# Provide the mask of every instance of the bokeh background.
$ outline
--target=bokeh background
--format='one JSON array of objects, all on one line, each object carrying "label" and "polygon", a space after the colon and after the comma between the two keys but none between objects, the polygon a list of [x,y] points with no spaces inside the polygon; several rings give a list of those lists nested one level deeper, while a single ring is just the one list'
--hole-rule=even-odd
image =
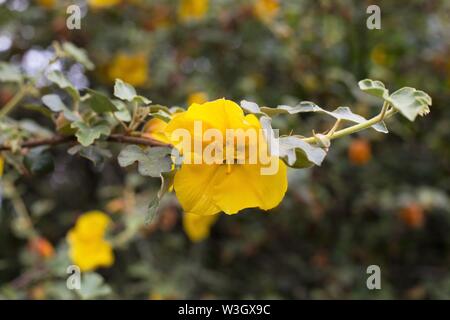
[{"label": "bokeh background", "polygon": [[[159,180],[139,176],[135,168],[120,168],[115,157],[97,166],[87,159],[68,155],[66,146],[52,148],[53,168],[23,176],[7,165],[1,181],[0,242],[0,297],[7,299],[70,299],[81,297],[66,288],[67,243],[66,234],[81,213],[96,209],[106,212],[114,221],[113,233],[120,233],[124,225],[136,224],[135,232],[124,236],[123,245],[114,249],[115,261],[111,267],[98,269],[88,298],[148,299],[198,298],[369,299],[450,299],[450,2],[444,0],[374,1],[298,1],[226,0],[198,1],[200,7],[190,10],[183,7],[182,1],[142,0],[104,1],[60,1],[0,0],[0,59],[21,64],[31,75],[48,62],[52,41],[70,41],[85,49],[96,67],[86,71],[81,65],[59,66],[79,88],[91,87],[111,93],[114,79],[118,77],[134,85],[140,93],[163,105],[186,107],[191,99],[224,97],[236,101],[246,99],[271,107],[308,100],[330,110],[338,106],[350,106],[353,111],[368,117],[378,112],[380,104],[358,90],[357,81],[365,78],[380,79],[393,91],[406,85],[426,91],[433,99],[431,114],[412,123],[398,116],[386,121],[390,132],[386,135],[369,130],[333,142],[323,166],[289,172],[289,191],[280,206],[268,213],[252,209],[233,216],[222,215],[212,227],[208,238],[194,244],[186,235],[181,224],[182,213],[174,197],[167,196],[156,219],[149,225],[143,224],[147,203],[159,189]],[[330,128],[331,119],[318,115],[278,117],[274,125],[284,133],[308,134]],[[81,30],[67,30],[66,25],[66,7],[74,2],[82,8]],[[366,7],[375,3],[381,7],[381,30],[366,29]],[[381,266],[382,290],[368,290],[366,268],[373,264]],[[19,107],[11,116],[47,125],[37,113]],[[0,104],[4,105],[14,93],[15,87],[3,84],[0,88]],[[40,238],[26,236],[29,228],[36,230]],[[115,156],[120,149],[116,145],[112,151]]]}]

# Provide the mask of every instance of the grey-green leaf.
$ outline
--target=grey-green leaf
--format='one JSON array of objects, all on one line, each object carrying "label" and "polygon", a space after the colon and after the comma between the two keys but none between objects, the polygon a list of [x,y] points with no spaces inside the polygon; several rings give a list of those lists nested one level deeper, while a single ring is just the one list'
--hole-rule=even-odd
[{"label": "grey-green leaf", "polygon": [[103,277],[96,273],[91,272],[89,273],[84,273],[80,288],[77,292],[78,292],[81,298],[86,300],[89,299],[93,299],[109,295],[112,291],[110,287],[105,283]]},{"label": "grey-green leaf", "polygon": [[96,124],[95,126],[88,126],[85,122],[78,121],[71,124],[71,128],[77,128],[76,136],[79,143],[85,147],[90,145],[97,139],[101,137],[101,135],[110,135],[110,127],[103,123]]},{"label": "grey-green leaf", "polygon": [[80,117],[72,111],[66,106],[58,95],[54,94],[47,94],[49,95],[44,95],[41,99],[45,106],[47,106],[51,111],[56,112],[61,112],[63,113],[65,118],[70,121],[75,121],[80,120]]},{"label": "grey-green leaf", "polygon": [[390,104],[409,120],[413,122],[418,115],[424,115],[430,112],[430,107],[432,103],[432,100],[430,96],[424,92],[410,87],[404,87],[391,94],[391,95],[387,100]]},{"label": "grey-green leaf", "polygon": [[133,101],[137,94],[135,88],[131,85],[125,82],[120,79],[116,79],[115,81],[114,90],[114,96],[115,96],[120,99],[128,101]]},{"label": "grey-green leaf", "polygon": [[368,79],[365,79],[358,82],[358,85],[361,90],[373,96],[379,97],[380,98],[385,99],[389,96],[389,92],[385,87],[385,86],[381,81]]},{"label": "grey-green leaf", "polygon": [[97,91],[91,89],[87,89],[90,95],[89,100],[88,98],[89,105],[95,112],[100,113],[119,111],[118,110],[117,108],[110,99],[105,95]]},{"label": "grey-green leaf", "polygon": [[172,164],[171,159],[171,148],[165,147],[153,147],[144,149],[136,145],[129,145],[121,151],[118,157],[119,164],[123,167],[128,166],[138,161],[138,170],[141,175],[155,177],[160,177],[161,173],[171,171]]},{"label": "grey-green leaf", "polygon": [[79,100],[80,96],[78,91],[75,87],[65,76],[61,71],[57,70],[50,72],[47,76],[48,79],[52,82],[58,85],[61,89],[65,90],[71,95],[73,99],[78,100]]},{"label": "grey-green leaf", "polygon": [[314,146],[304,141],[300,138],[295,136],[289,136],[287,137],[281,137],[279,140],[280,157],[284,158],[289,166],[299,168],[307,167],[313,164],[320,166],[327,154],[325,150],[317,146]]},{"label": "grey-green leaf", "polygon": [[64,42],[62,45],[64,52],[76,61],[82,64],[86,69],[90,70],[94,69],[94,65],[90,59],[89,59],[85,50],[80,48],[69,42]]},{"label": "grey-green leaf", "polygon": [[117,100],[112,100],[112,102],[116,107],[118,111],[114,112],[115,117],[120,120],[126,122],[132,121],[131,120],[131,114],[127,106],[123,101]]},{"label": "grey-green leaf", "polygon": [[0,62],[0,81],[3,82],[13,82],[20,83],[23,81],[23,77],[20,68],[14,65],[8,63],[2,62]]}]

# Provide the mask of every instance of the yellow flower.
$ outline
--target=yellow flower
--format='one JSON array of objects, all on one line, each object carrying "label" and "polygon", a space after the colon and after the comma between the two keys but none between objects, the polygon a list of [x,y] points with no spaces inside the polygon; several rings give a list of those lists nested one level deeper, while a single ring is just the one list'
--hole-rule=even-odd
[{"label": "yellow flower", "polygon": [[4,167],[4,159],[1,155],[0,158],[0,177],[4,176],[3,175]]},{"label": "yellow flower", "polygon": [[121,0],[88,0],[88,2],[89,6],[95,9],[99,9],[111,7],[119,4],[123,1]]},{"label": "yellow flower", "polygon": [[54,7],[56,3],[56,0],[37,0],[37,3],[41,6],[47,9],[50,9]]},{"label": "yellow flower", "polygon": [[263,21],[268,22],[269,22],[274,19],[277,15],[278,14],[280,5],[279,4],[279,0],[256,0],[254,3],[253,7],[253,11],[256,16]]},{"label": "yellow flower", "polygon": [[[228,214],[234,214],[245,208],[258,207],[264,210],[268,210],[278,205],[281,201],[287,189],[287,171],[286,166],[278,157],[268,156],[271,162],[277,164],[278,169],[274,174],[266,175],[262,174],[262,170],[267,167],[258,158],[254,165],[245,160],[243,164],[237,161],[224,163],[220,159],[220,164],[194,163],[189,163],[185,160],[176,174],[174,180],[174,189],[178,199],[185,212],[200,215],[212,215],[222,211]],[[173,145],[178,146],[180,141],[175,141],[173,134],[179,129],[187,130],[193,138],[194,146],[199,134],[196,129],[196,123],[201,122],[203,133],[209,129],[215,129],[225,138],[227,129],[257,130],[259,132],[261,128],[259,121],[253,114],[245,116],[242,109],[233,101],[220,99],[202,104],[192,104],[186,112],[175,114],[165,129],[165,133],[172,141]],[[256,148],[266,149],[265,141],[258,140]],[[241,160],[239,150],[233,150],[234,160]],[[224,155],[229,144],[225,143],[221,148]],[[246,139],[245,150],[249,150],[254,144],[248,144]],[[184,154],[185,159],[197,155],[193,154]],[[183,155],[184,150],[180,150]]]},{"label": "yellow flower", "polygon": [[204,216],[194,214],[186,213],[183,216],[183,227],[187,235],[192,242],[199,242],[205,239],[209,236],[211,227],[216,221],[219,216],[218,214],[214,215]]},{"label": "yellow flower", "polygon": [[188,21],[193,21],[202,19],[207,13],[209,4],[209,0],[180,0],[178,11],[178,15],[181,21],[187,22]]},{"label": "yellow flower", "polygon": [[106,230],[111,220],[106,214],[100,211],[89,211],[80,216],[77,221],[75,227],[68,232],[67,239],[70,246],[69,255],[74,264],[78,265],[81,271],[88,271],[93,270],[99,267],[110,267],[114,262],[114,258],[111,244],[107,241],[104,238]]},{"label": "yellow flower", "polygon": [[118,78],[134,86],[142,86],[148,82],[148,61],[147,57],[144,53],[128,54],[120,53],[115,56],[109,67],[107,71],[109,79],[113,81]]},{"label": "yellow flower", "polygon": [[146,137],[165,143],[170,144],[171,142],[167,137],[164,132],[167,126],[167,123],[162,120],[158,118],[154,118],[150,120],[144,125],[143,132],[142,136]]},{"label": "yellow flower", "polygon": [[195,103],[197,104],[201,104],[207,102],[208,98],[206,93],[205,92],[197,91],[199,92],[194,92],[189,95],[187,101],[189,106]]}]

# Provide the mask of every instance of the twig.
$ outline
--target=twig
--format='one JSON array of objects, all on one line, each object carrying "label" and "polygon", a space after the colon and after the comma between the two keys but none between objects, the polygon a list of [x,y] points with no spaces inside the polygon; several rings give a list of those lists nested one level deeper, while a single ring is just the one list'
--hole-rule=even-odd
[{"label": "twig", "polygon": [[[150,138],[146,138],[129,136],[120,134],[112,134],[106,138],[106,141],[113,142],[128,144],[133,144],[149,146],[171,146],[169,145]],[[30,140],[25,142],[21,144],[21,148],[33,148],[45,145],[49,145],[52,146],[62,144],[69,142],[76,142],[75,136],[55,136],[50,138]],[[7,145],[0,145],[0,151],[12,150],[11,147]]]}]

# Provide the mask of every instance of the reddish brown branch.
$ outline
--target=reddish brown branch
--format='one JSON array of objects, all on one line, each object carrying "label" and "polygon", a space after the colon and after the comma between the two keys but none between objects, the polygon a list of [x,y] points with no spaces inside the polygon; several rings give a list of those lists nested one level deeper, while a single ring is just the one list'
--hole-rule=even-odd
[{"label": "reddish brown branch", "polygon": [[[112,134],[105,140],[112,142],[127,144],[133,144],[149,146],[171,146],[150,138],[144,138],[140,137],[128,136],[120,134]],[[30,140],[25,142],[21,144],[21,148],[32,148],[45,145],[52,146],[61,144],[69,142],[76,142],[76,138],[73,136],[55,136],[50,138]],[[6,145],[0,145],[0,151],[11,150],[11,147]]]}]

